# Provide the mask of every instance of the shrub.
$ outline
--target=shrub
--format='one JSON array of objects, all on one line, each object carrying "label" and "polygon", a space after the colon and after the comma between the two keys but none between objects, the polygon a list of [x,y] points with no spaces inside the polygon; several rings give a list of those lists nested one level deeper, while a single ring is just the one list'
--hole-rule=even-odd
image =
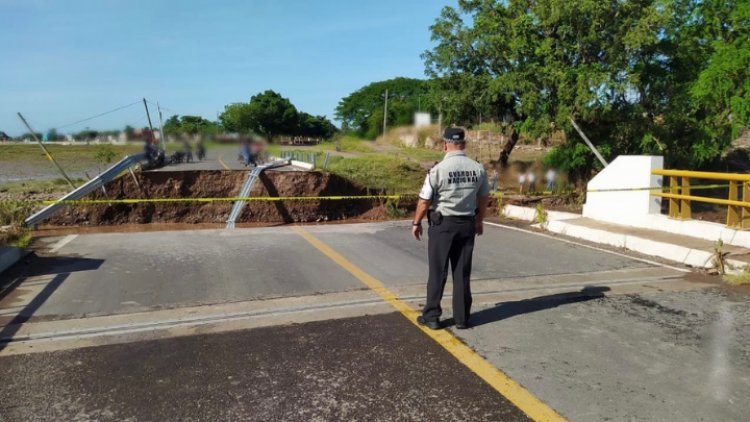
[{"label": "shrub", "polygon": [[534,221],[539,224],[542,229],[546,230],[548,223],[548,212],[544,208],[543,202],[539,201],[536,206],[535,219]]},{"label": "shrub", "polygon": [[32,207],[30,203],[21,201],[16,201],[4,200],[0,202],[0,226],[3,228],[0,231],[0,245],[8,245],[22,247],[26,247],[30,243],[31,237],[31,232],[23,226],[24,219],[31,213]]}]

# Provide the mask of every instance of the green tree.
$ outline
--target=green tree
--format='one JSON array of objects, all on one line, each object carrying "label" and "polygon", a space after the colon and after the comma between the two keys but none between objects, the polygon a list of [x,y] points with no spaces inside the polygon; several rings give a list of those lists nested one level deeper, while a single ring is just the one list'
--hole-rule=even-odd
[{"label": "green tree", "polygon": [[134,139],[135,131],[135,130],[132,126],[128,125],[126,125],[123,131],[124,131],[125,135],[128,140],[133,139]]},{"label": "green tree", "polygon": [[49,129],[47,133],[47,140],[51,141],[55,141],[63,137],[58,133],[56,129],[52,128],[53,129]]},{"label": "green tree", "polygon": [[181,133],[181,129],[180,120],[178,115],[173,115],[164,122],[163,127],[165,134],[171,135],[175,135]]},{"label": "green tree", "polygon": [[701,71],[691,89],[691,94],[707,135],[716,141],[726,143],[728,138],[738,136],[740,130],[750,127],[750,1],[705,1],[700,4],[699,20],[692,28],[691,34],[693,42],[706,49],[710,55],[706,66]]},{"label": "green tree", "polygon": [[199,116],[182,116],[174,115],[169,117],[164,124],[164,130],[166,134],[174,135],[179,134],[187,134],[191,135],[202,134],[206,135],[215,134],[219,132],[221,128],[217,123],[210,121]]},{"label": "green tree", "polygon": [[116,155],[116,152],[111,144],[101,144],[96,146],[95,158],[99,165],[100,173],[101,171],[101,167],[112,162]]},{"label": "green tree", "polygon": [[337,127],[324,116],[314,116],[304,112],[300,112],[298,115],[298,125],[295,135],[314,137],[317,138],[330,139],[337,131]]},{"label": "green tree", "polygon": [[224,111],[219,116],[219,120],[224,128],[229,132],[249,132],[252,125],[249,118],[250,114],[248,111],[249,104],[245,103],[233,103],[225,106]]},{"label": "green tree", "polygon": [[388,119],[389,125],[395,126],[411,124],[415,113],[420,107],[424,110],[434,110],[429,93],[429,81],[399,77],[384,81],[374,82],[363,87],[341,100],[337,106],[335,112],[336,118],[342,121],[342,130],[354,132],[361,136],[371,139],[376,138],[382,131],[383,118],[386,88],[388,92]]},{"label": "green tree", "polygon": [[271,90],[252,96],[249,103],[238,103],[227,105],[219,118],[222,123],[227,130],[237,132],[253,132],[266,137],[270,141],[280,134],[294,134],[298,126],[298,112],[288,99]]},{"label": "green tree", "polygon": [[[717,157],[729,141],[728,126],[747,126],[748,2],[734,2],[683,0],[506,0],[459,0],[457,8],[445,8],[430,30],[437,46],[423,55],[429,75],[443,81],[443,98],[456,103],[446,108],[466,122],[466,112],[477,95],[472,86],[486,85],[486,100],[475,101],[478,106],[492,108],[511,117],[512,135],[499,159],[504,165],[521,132],[533,136],[547,136],[558,130],[564,130],[569,143],[558,149],[549,160],[568,170],[576,169],[584,178],[597,163],[580,145],[569,119],[574,118],[607,156],[628,153],[661,153],[673,164],[700,166]],[[468,99],[459,90],[471,92]]]},{"label": "green tree", "polygon": [[90,129],[86,129],[81,131],[75,135],[75,138],[89,140],[95,138],[99,135],[99,131]]},{"label": "green tree", "polygon": [[25,132],[18,138],[22,140],[25,139],[33,139],[35,135],[36,137],[36,138],[41,140],[43,136],[44,135],[40,132],[35,132],[33,133],[29,132]]}]

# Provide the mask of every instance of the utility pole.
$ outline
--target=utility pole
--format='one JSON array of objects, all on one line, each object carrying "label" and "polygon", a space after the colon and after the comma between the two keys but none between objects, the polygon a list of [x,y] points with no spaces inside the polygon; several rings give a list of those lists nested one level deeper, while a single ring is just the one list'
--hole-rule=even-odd
[{"label": "utility pole", "polygon": [[383,134],[385,137],[387,126],[387,116],[388,110],[387,112],[388,106],[388,90],[386,87],[385,94],[384,114],[383,125]]},{"label": "utility pole", "polygon": [[442,126],[442,98],[439,102],[439,111],[438,118],[439,132],[438,130],[439,136],[443,137],[442,136],[443,131]]},{"label": "utility pole", "polygon": [[147,104],[147,102],[145,98],[143,98],[143,102],[147,116],[152,141],[156,139],[153,136],[153,128],[150,116],[149,110]]},{"label": "utility pole", "polygon": [[25,119],[19,111],[17,114],[23,123],[29,131],[31,135],[37,142],[44,152],[49,160],[54,164],[63,176],[73,189],[77,188],[75,185],[62,168],[53,157],[46,148]]},{"label": "utility pole", "polygon": [[158,100],[157,102],[157,106],[159,121],[161,145],[162,149],[165,153],[166,156],[166,135],[164,132],[163,126],[162,113],[159,104]]},{"label": "utility pole", "polygon": [[606,167],[608,164],[599,152],[597,148],[593,144],[586,135],[581,129],[573,118],[569,118],[575,129],[583,139],[604,167]]}]

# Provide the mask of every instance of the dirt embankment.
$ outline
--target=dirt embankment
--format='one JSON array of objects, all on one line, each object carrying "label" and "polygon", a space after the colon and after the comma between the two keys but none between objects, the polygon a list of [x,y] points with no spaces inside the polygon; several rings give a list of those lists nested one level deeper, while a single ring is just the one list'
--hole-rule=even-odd
[{"label": "dirt embankment", "polygon": [[[164,223],[222,223],[226,221],[233,205],[231,201],[210,202],[143,203],[129,204],[83,204],[71,206],[45,222],[45,225],[69,226]],[[137,174],[138,184],[128,174],[106,185],[106,194],[100,190],[90,195],[87,199],[165,198],[220,198],[237,196],[247,176],[247,172],[225,171],[188,171],[182,172],[146,172]],[[384,219],[388,217],[382,200],[289,200],[285,201],[248,201],[237,223],[282,223],[328,221],[352,219]],[[262,174],[250,193],[250,197],[311,197],[349,195],[365,195],[367,190],[335,175],[316,172],[276,172],[270,171]]]}]

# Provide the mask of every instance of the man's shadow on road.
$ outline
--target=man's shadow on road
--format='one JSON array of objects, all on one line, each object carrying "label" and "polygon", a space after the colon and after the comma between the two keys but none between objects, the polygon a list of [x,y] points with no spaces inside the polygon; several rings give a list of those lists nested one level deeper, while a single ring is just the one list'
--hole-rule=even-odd
[{"label": "man's shadow on road", "polygon": [[[516,301],[495,303],[495,306],[471,314],[470,319],[470,325],[474,327],[499,321],[525,314],[551,309],[563,305],[588,301],[605,297],[604,293],[612,290],[608,287],[604,286],[586,286],[581,291],[569,292],[542,296]],[[444,326],[449,327],[455,324],[453,317],[444,321]]]},{"label": "man's shadow on road", "polygon": [[14,317],[8,321],[4,321],[0,317],[0,352],[13,340],[14,336],[20,329],[53,294],[73,272],[97,270],[105,260],[88,258],[55,256],[49,257],[41,257],[32,252],[25,260],[18,263],[8,270],[7,279],[5,274],[0,280],[0,300],[4,299],[30,277],[48,275],[53,275],[52,279],[47,282],[38,294],[31,299]]}]

